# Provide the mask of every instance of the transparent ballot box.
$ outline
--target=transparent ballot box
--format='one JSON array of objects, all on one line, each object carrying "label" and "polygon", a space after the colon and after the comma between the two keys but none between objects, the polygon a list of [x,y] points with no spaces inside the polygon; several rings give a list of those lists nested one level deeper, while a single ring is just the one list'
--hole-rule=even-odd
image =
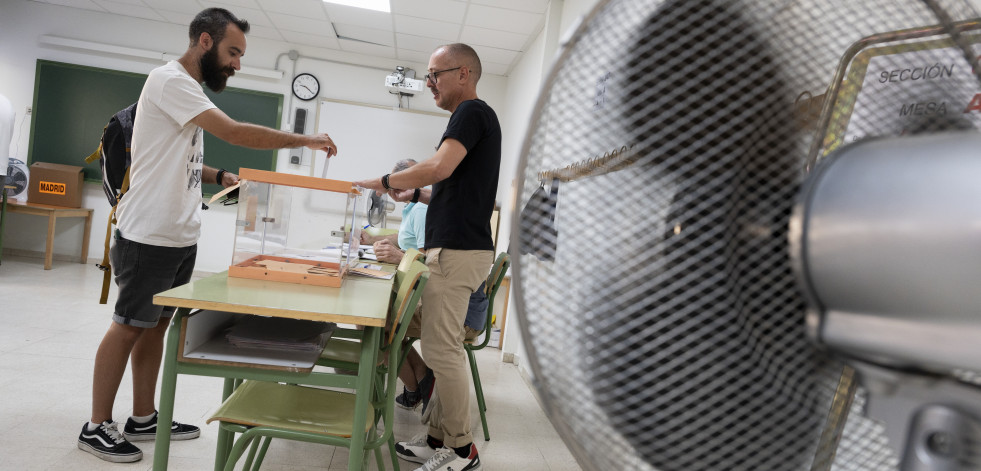
[{"label": "transparent ballot box", "polygon": [[340,287],[349,267],[354,267],[358,260],[359,241],[362,224],[357,209],[361,207],[361,195],[351,182],[241,168],[238,215],[236,221],[233,257],[227,276],[323,286]]}]

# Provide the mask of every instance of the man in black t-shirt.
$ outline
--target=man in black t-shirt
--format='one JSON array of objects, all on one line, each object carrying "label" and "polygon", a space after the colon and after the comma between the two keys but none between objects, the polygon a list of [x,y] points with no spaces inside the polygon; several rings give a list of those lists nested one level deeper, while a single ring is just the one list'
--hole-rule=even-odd
[{"label": "man in black t-shirt", "polygon": [[[495,205],[501,153],[501,130],[496,114],[475,92],[481,73],[480,59],[472,48],[463,44],[451,44],[437,48],[430,58],[426,81],[438,106],[452,113],[434,156],[405,170],[374,179],[355,182],[358,186],[379,191],[401,188],[398,199],[420,201],[428,204],[425,241],[426,261],[431,273],[423,295],[423,311],[420,315],[422,354],[436,375],[434,394],[438,392],[439,401],[424,398],[423,417],[439,417],[438,424],[431,420],[428,435],[395,445],[397,454],[404,459],[425,464],[420,470],[431,471],[459,470],[475,471],[480,469],[480,463],[470,430],[469,397],[470,380],[463,346],[465,317],[470,296],[486,278],[495,255],[489,220]],[[421,188],[432,184],[432,192]],[[426,407],[430,401],[434,404],[428,411]]]}]

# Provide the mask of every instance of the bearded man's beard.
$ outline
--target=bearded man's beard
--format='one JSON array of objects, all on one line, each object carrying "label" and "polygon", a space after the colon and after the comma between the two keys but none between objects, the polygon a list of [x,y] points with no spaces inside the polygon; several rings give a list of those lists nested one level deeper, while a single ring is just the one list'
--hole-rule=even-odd
[{"label": "bearded man's beard", "polygon": [[206,52],[202,57],[200,61],[200,67],[205,85],[214,92],[219,92],[223,91],[226,85],[227,79],[235,73],[234,67],[222,67],[218,60],[217,45]]}]

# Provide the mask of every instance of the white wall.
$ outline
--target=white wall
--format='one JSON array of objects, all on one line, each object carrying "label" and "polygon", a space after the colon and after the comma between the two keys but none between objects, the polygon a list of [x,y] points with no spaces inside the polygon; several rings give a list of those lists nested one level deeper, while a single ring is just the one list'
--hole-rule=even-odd
[{"label": "white wall", "polygon": [[[552,67],[559,51],[559,40],[567,36],[578,23],[579,18],[588,14],[599,0],[551,0],[544,29],[524,54],[509,76],[505,104],[508,118],[501,124],[504,137],[502,145],[502,185],[506,185],[508,196],[503,200],[499,247],[503,251],[510,239],[513,218],[521,209],[514,199],[518,177],[523,179],[524,169],[517,168],[527,130],[534,124],[530,122],[543,83]],[[531,375],[520,331],[517,327],[517,318],[521,315],[517,308],[516,303],[512,301],[509,307],[507,331],[503,335],[502,355],[515,355],[519,366],[525,373]],[[510,298],[514,299],[513,289]]]},{"label": "white wall", "polygon": [[[0,92],[11,100],[17,119],[10,155],[26,162],[29,140],[30,118],[25,119],[25,109],[33,103],[35,64],[37,58],[146,74],[164,62],[131,58],[41,45],[37,39],[43,34],[180,55],[187,47],[187,27],[23,0],[4,0],[0,6]],[[386,106],[396,106],[395,98],[383,87],[385,75],[397,65],[405,65],[422,73],[428,65],[394,60],[366,59],[347,53],[250,37],[242,65],[273,70],[277,65],[277,57],[295,48],[301,56],[296,62],[295,73],[310,72],[319,78],[323,97]],[[230,262],[235,207],[213,207],[204,214],[197,263],[197,270],[211,272],[225,270]],[[3,248],[21,251],[43,252],[46,221],[39,217],[9,214]],[[293,62],[283,55],[278,65],[285,73],[282,80],[247,77],[240,74],[230,79],[228,86],[284,94],[283,128],[287,130],[293,112],[289,107]],[[88,256],[101,259],[109,207],[98,184],[85,184],[82,206],[96,209]],[[81,249],[81,220],[65,219],[59,222],[55,237],[55,255],[77,256]],[[502,76],[484,75],[478,86],[478,94],[502,115],[506,114],[505,100],[508,81]],[[439,112],[427,90],[410,100],[411,109]],[[278,171],[301,173],[309,170],[288,164],[288,151],[281,151],[279,158]],[[307,130],[313,129],[314,104],[293,99],[293,105],[309,108]],[[337,142],[340,153],[336,158],[345,158],[345,149],[356,149],[357,143]],[[510,179],[502,174],[500,201],[504,203]],[[366,170],[365,179],[391,170],[387,167]],[[372,65],[358,66],[326,61],[317,58],[345,62],[364,60]],[[44,156],[33,156],[35,160],[44,160]],[[93,136],[93,149],[98,142]],[[353,159],[358,153],[349,151]]]}]

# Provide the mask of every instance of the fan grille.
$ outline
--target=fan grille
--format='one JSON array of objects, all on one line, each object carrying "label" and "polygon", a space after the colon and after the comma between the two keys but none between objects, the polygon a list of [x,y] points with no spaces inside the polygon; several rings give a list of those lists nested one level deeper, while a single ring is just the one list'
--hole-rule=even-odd
[{"label": "fan grille", "polygon": [[[809,470],[814,463],[833,458],[833,469],[858,470],[895,469],[898,461],[879,424],[860,415],[865,393],[859,389],[839,442],[821,441],[844,364],[816,348],[805,333],[805,305],[791,270],[787,245],[787,220],[815,148],[822,154],[850,139],[978,125],[972,118],[932,112],[913,119],[898,112],[895,99],[854,104],[862,75],[852,76],[841,88],[835,110],[853,106],[851,121],[835,119],[822,131],[821,96],[834,79],[837,63],[852,43],[872,34],[935,24],[939,21],[922,2],[801,2],[680,0],[663,2],[612,1],[597,8],[567,48],[547,81],[522,158],[521,212],[514,223],[516,300],[534,378],[552,420],[581,462],[596,469],[716,470],[721,469]],[[925,82],[900,104],[960,102],[978,92],[977,80],[962,78]],[[918,53],[916,59],[971,69],[962,53],[939,50]],[[908,58],[880,56],[868,66],[887,71],[908,67]],[[966,4],[943,5],[956,21],[974,15]]]}]

